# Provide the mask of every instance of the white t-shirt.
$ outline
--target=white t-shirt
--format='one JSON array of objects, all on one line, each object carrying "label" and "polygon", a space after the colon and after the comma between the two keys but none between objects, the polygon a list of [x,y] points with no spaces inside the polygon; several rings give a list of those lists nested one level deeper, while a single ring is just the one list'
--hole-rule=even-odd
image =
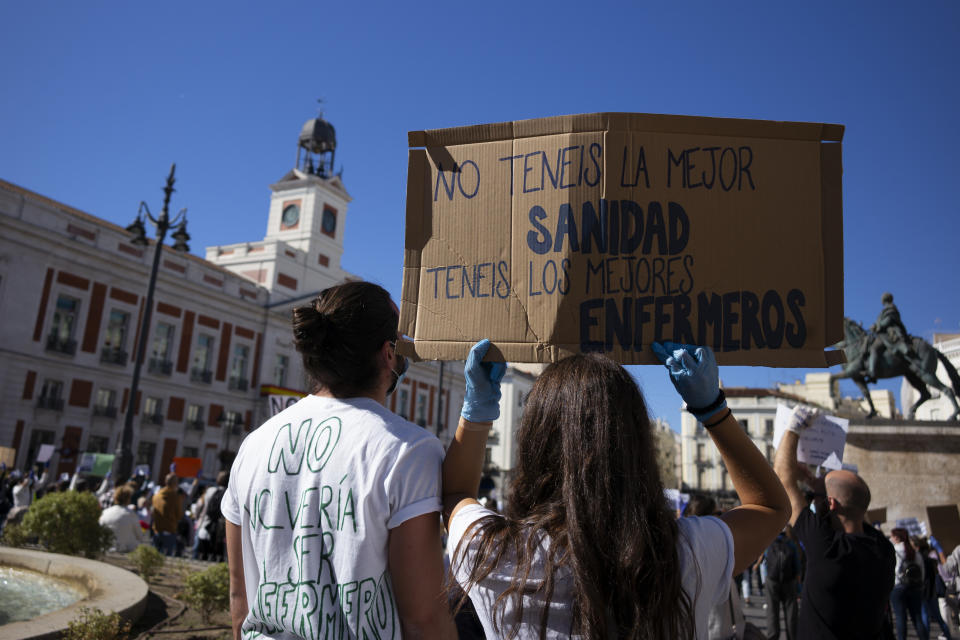
[{"label": "white t-shirt", "polygon": [[359,637],[400,638],[400,623],[388,568],[388,531],[411,518],[440,510],[440,470],[444,449],[432,434],[390,412],[374,400],[365,398],[338,399],[307,396],[260,426],[245,439],[234,462],[221,509],[227,521],[240,526],[248,613],[242,627],[244,640]]},{"label": "white t-shirt", "polygon": [[[216,484],[207,488],[203,497],[203,502],[198,514],[193,515],[197,519],[196,530],[196,534],[199,539],[204,540],[209,540],[210,536],[207,530],[207,525],[210,519],[207,516],[207,507],[210,503],[210,499],[215,495],[219,487]],[[200,502],[193,503],[196,505]]]},{"label": "white t-shirt", "polygon": [[120,552],[128,552],[133,550],[140,544],[144,543],[146,539],[143,533],[137,513],[124,506],[118,505],[113,505],[103,510],[99,519],[99,524],[110,528],[115,536],[114,543],[111,549]]},{"label": "white t-shirt", "polygon": [[[898,542],[893,545],[895,552],[895,586],[899,586],[903,584],[904,580],[904,573],[905,569],[904,564],[910,561],[906,561],[906,550],[905,543]],[[921,571],[921,576],[925,577],[924,565],[921,554],[916,551],[912,563],[918,565]]]},{"label": "white t-shirt", "polygon": [[[725,601],[728,596],[734,561],[732,536],[728,527],[719,518],[709,516],[684,518],[678,520],[681,539],[678,544],[679,560],[683,589],[693,601],[697,640],[707,640],[707,620],[710,611],[717,602]],[[508,560],[499,566],[470,591],[469,595],[488,638],[498,637],[493,625],[493,605],[496,599],[509,585],[513,577],[514,563]],[[465,562],[461,563],[461,556],[453,556],[458,544],[472,523],[485,516],[496,514],[476,504],[472,504],[461,508],[450,522],[447,546],[455,578],[461,586],[465,585],[476,551],[476,538],[466,548]],[[547,638],[569,638],[572,621],[572,576],[567,568],[561,568],[555,578],[554,595],[549,607]],[[539,638],[539,623],[543,602],[524,595],[524,611],[518,635],[518,639]],[[544,540],[536,552],[529,582],[533,587],[543,580],[543,557],[550,542]],[[515,615],[509,599],[505,611],[505,619],[509,620]]]}]

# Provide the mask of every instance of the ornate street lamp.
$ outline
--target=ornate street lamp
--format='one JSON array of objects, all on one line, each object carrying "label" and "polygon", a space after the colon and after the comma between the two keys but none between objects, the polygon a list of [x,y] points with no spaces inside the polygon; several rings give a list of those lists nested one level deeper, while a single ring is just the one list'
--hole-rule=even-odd
[{"label": "ornate street lamp", "polygon": [[133,426],[140,375],[147,344],[153,306],[153,299],[164,240],[169,229],[177,224],[177,230],[172,235],[175,241],[173,249],[182,252],[190,250],[187,244],[189,237],[186,231],[186,208],[180,210],[172,219],[169,215],[169,201],[174,189],[175,164],[173,164],[163,190],[165,195],[162,209],[158,217],[154,218],[145,202],[141,201],[135,221],[126,228],[132,235],[131,242],[136,245],[145,246],[149,244],[145,231],[144,219],[150,220],[156,230],[155,249],[144,309],[143,319],[139,328],[139,341],[136,347],[133,375],[129,395],[122,435],[117,447],[113,467],[113,477],[118,485],[130,476],[133,466],[132,442],[133,438]]}]

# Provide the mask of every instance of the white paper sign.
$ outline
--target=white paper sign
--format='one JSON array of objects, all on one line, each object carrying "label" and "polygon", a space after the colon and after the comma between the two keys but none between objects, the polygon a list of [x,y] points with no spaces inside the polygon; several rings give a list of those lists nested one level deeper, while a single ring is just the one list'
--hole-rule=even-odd
[{"label": "white paper sign", "polygon": [[134,472],[134,476],[138,476],[141,475],[146,477],[150,476],[150,464],[140,464],[135,467]]},{"label": "white paper sign", "polygon": [[54,444],[42,444],[40,446],[36,461],[40,463],[45,463],[50,460],[54,452],[55,448]]},{"label": "white paper sign", "polygon": [[76,472],[83,473],[91,473],[96,460],[95,454],[91,453],[84,453],[81,458]]},{"label": "white paper sign", "polygon": [[269,402],[270,415],[271,417],[276,415],[282,411],[298,402],[301,398],[297,396],[271,394],[268,396]]},{"label": "white paper sign", "polygon": [[842,463],[835,452],[831,452],[821,465],[825,468],[832,470],[838,470],[842,469]]},{"label": "white paper sign", "polygon": [[[813,465],[825,465],[826,461],[834,454],[834,458],[829,463],[838,465],[827,467],[833,469],[841,468],[849,420],[825,414],[820,414],[813,420],[811,425],[800,433],[797,454],[798,461]],[[774,446],[779,447],[780,441],[786,428],[792,413],[792,409],[783,404],[779,404],[777,410],[775,421]]]},{"label": "white paper sign", "polygon": [[669,506],[673,510],[679,509],[680,503],[680,492],[678,489],[664,488],[664,494]]},{"label": "white paper sign", "polygon": [[906,529],[911,536],[918,536],[925,537],[927,534],[927,527],[925,521],[919,521],[915,517],[896,519],[896,527]]}]

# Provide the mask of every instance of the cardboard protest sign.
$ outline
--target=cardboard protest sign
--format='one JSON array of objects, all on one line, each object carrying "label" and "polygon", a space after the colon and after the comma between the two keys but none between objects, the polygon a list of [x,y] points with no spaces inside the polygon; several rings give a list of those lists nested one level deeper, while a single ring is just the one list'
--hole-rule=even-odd
[{"label": "cardboard protest sign", "polygon": [[841,151],[843,126],[640,114],[590,114],[409,133],[409,161],[401,332],[413,338],[404,352],[425,359],[464,359],[475,340],[488,336],[495,344],[494,356],[518,362],[550,362],[575,352],[600,351],[623,363],[656,363],[648,345],[657,339],[711,345],[724,365],[823,366],[840,361],[842,354],[823,350],[843,338]]},{"label": "cardboard protest sign", "polygon": [[870,509],[867,511],[865,519],[868,523],[884,523],[887,519],[887,511],[886,507],[879,507],[881,508]]},{"label": "cardboard protest sign", "polygon": [[198,457],[174,457],[172,462],[174,467],[173,471],[178,476],[182,478],[190,478],[197,477],[202,467],[202,460]]},{"label": "cardboard protest sign", "polygon": [[930,531],[937,539],[948,555],[960,544],[960,513],[956,504],[935,506],[927,506],[926,510]]},{"label": "cardboard protest sign", "polygon": [[16,453],[16,449],[7,447],[0,446],[0,464],[5,464],[7,468],[13,468],[15,465]]},{"label": "cardboard protest sign", "polygon": [[[822,465],[829,469],[842,469],[842,460],[849,424],[849,420],[821,413],[812,421],[808,427],[800,432],[797,450],[797,461],[813,465]],[[774,425],[773,447],[778,447],[788,424],[793,410],[783,404],[778,404]]]}]

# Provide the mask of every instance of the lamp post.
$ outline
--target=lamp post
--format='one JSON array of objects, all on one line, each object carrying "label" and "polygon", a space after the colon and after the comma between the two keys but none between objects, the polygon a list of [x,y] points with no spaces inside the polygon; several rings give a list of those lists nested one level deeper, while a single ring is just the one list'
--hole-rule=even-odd
[{"label": "lamp post", "polygon": [[169,212],[169,201],[174,189],[175,164],[172,164],[164,189],[163,207],[158,217],[154,218],[145,202],[141,201],[136,220],[126,228],[133,236],[130,241],[135,245],[146,246],[150,243],[146,238],[144,218],[148,219],[156,228],[155,248],[149,282],[147,290],[143,317],[139,330],[139,340],[136,348],[133,375],[131,383],[122,434],[117,447],[112,471],[115,480],[118,484],[129,478],[133,465],[132,443],[133,439],[133,426],[140,375],[146,349],[152,314],[153,300],[163,243],[169,229],[177,224],[177,229],[171,236],[175,241],[173,249],[180,252],[185,252],[189,250],[187,242],[190,238],[186,231],[186,208],[182,209],[171,219]]}]

